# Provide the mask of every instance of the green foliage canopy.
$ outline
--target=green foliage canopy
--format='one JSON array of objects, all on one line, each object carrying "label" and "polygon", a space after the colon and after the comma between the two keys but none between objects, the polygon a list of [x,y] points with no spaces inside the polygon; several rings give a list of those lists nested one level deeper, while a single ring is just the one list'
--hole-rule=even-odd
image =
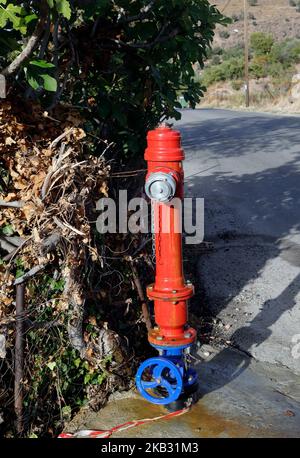
[{"label": "green foliage canopy", "polygon": [[167,117],[181,117],[177,110],[180,106],[177,100],[179,91],[193,108],[204,93],[200,81],[195,81],[193,65],[198,64],[201,68],[212,41],[216,24],[227,22],[218,10],[206,0],[135,0],[130,2],[123,0],[48,0],[20,2],[16,0],[0,0],[0,63],[4,72],[19,93],[23,91],[26,97],[37,98],[49,109],[55,107],[59,100],[71,103],[85,111],[87,127],[99,136],[113,141],[125,152],[138,152],[143,146],[145,132]]}]

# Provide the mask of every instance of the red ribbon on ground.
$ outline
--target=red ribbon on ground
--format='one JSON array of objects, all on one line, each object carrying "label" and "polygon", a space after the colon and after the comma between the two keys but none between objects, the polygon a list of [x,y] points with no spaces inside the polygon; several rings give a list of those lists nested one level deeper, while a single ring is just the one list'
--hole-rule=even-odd
[{"label": "red ribbon on ground", "polygon": [[108,430],[81,430],[74,433],[70,433],[64,432],[59,435],[58,438],[68,439],[71,438],[107,438],[117,431],[121,431],[155,421],[163,419],[165,420],[182,415],[186,413],[190,410],[190,407],[183,409],[153,418],[147,418],[139,420],[134,420],[115,426]]}]

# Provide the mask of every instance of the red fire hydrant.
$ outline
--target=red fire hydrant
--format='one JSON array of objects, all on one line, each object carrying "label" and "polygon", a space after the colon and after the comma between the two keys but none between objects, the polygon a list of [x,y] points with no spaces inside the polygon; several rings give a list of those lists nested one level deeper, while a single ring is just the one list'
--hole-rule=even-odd
[{"label": "red fire hydrant", "polygon": [[194,292],[193,285],[189,282],[185,282],[183,273],[182,252],[181,210],[183,198],[183,186],[184,178],[182,164],[184,157],[184,152],[181,146],[180,133],[164,125],[148,133],[145,158],[148,163],[148,172],[146,177],[145,190],[151,201],[154,232],[156,268],[155,283],[148,286],[147,291],[148,298],[154,301],[155,321],[157,325],[150,331],[148,336],[150,344],[159,351],[159,357],[147,359],[140,367],[136,377],[137,387],[143,396],[151,402],[159,404],[171,404],[194,390],[197,384],[197,379],[195,371],[188,367],[186,356],[187,352],[196,339],[196,331],[187,325],[187,302]]}]

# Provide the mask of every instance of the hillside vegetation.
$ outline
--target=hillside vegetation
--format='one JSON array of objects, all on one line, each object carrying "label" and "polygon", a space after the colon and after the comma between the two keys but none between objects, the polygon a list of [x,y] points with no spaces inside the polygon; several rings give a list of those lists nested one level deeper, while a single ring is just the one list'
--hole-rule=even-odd
[{"label": "hillside vegetation", "polygon": [[[255,32],[262,32],[271,34],[276,41],[281,41],[287,38],[300,38],[300,0],[248,0],[249,35]],[[243,0],[210,0],[210,3],[216,5],[219,10],[225,15],[232,18],[233,22],[225,28],[218,25],[213,45],[228,49],[238,44],[243,44],[244,23]]]},{"label": "hillside vegetation", "polygon": [[[300,111],[300,80],[299,76],[300,52],[300,1],[288,0],[273,1],[271,9],[271,2],[258,0],[249,0],[249,14],[248,18],[249,30],[249,49],[250,105],[257,107],[262,106],[269,109],[276,108],[287,111]],[[235,107],[244,105],[244,51],[243,2],[239,1],[223,2],[215,2],[219,8],[231,18],[232,22],[228,27],[219,28],[216,34],[212,49],[208,56],[204,71],[196,71],[196,79],[202,82],[207,89],[206,95],[202,105]]]}]

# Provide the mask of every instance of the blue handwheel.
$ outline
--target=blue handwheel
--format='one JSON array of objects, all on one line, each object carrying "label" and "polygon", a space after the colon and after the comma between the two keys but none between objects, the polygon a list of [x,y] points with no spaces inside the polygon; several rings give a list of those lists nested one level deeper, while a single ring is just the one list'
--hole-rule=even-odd
[{"label": "blue handwheel", "polygon": [[143,397],[154,404],[159,404],[163,405],[168,404],[178,399],[182,391],[183,385],[183,376],[179,367],[176,366],[173,362],[161,357],[155,357],[147,360],[142,363],[137,372],[136,379],[136,386]]}]

